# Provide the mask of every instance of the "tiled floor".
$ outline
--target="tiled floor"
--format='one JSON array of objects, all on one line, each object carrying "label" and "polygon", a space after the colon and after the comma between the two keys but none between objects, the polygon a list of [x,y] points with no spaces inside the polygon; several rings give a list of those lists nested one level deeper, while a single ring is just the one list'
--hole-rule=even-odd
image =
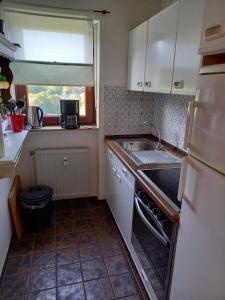
[{"label": "tiled floor", "polygon": [[21,241],[13,240],[2,279],[0,291],[0,299],[9,300],[18,300],[22,299],[33,300],[45,300],[64,299],[81,300],[85,299],[90,300],[111,300],[109,299],[137,300],[144,299],[136,280],[132,269],[126,254],[122,240],[114,223],[106,203],[88,199],[83,199],[79,200],[57,201],[53,208],[52,225],[48,230],[32,235],[27,234]]}]

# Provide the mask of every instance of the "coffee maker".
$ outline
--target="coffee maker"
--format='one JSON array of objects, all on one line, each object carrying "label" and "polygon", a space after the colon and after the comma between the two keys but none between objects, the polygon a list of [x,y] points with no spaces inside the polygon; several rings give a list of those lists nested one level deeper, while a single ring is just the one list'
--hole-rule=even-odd
[{"label": "coffee maker", "polygon": [[76,129],[80,127],[79,116],[79,100],[60,100],[61,115],[60,122],[62,128],[67,129]]}]

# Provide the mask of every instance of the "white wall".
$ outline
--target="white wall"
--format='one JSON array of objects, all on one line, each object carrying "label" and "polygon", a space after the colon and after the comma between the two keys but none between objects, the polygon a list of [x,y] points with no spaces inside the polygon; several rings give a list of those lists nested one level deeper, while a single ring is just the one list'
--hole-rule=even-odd
[{"label": "white wall", "polygon": [[11,237],[11,224],[9,211],[8,206],[8,199],[9,193],[11,189],[13,181],[13,179],[4,179],[0,180],[0,274],[1,276],[2,269],[4,264],[5,258],[7,254],[10,241]]}]

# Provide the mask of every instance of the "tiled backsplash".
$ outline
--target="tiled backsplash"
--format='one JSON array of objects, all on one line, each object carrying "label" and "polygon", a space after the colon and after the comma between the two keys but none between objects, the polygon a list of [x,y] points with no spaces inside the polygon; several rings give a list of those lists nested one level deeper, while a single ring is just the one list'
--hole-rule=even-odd
[{"label": "tiled backsplash", "polygon": [[160,131],[162,139],[174,145],[182,148],[183,144],[186,120],[187,110],[189,102],[194,98],[190,96],[171,95],[167,94],[148,93],[128,91],[125,87],[106,86],[104,90],[104,107],[105,129],[105,135],[137,134],[154,132],[152,128],[147,127],[142,123],[146,120],[152,121]]}]

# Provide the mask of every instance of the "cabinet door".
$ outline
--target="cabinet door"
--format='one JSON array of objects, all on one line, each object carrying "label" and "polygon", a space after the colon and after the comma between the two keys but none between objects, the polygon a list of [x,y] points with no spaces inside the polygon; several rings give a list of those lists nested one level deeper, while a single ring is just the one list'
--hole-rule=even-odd
[{"label": "cabinet door", "polygon": [[117,186],[116,188],[117,183],[116,176],[116,168],[115,166],[112,162],[109,156],[107,156],[107,195],[107,202],[113,215],[115,219],[117,218],[116,215],[117,208],[116,207],[116,192]]},{"label": "cabinet door", "polygon": [[128,90],[143,91],[144,80],[145,64],[146,55],[147,33],[147,21],[130,31],[129,36],[129,49],[128,72],[128,80],[127,87],[128,85]]},{"label": "cabinet door", "polygon": [[134,192],[134,187],[132,187],[120,173],[117,173],[118,187],[116,191],[116,198],[118,211],[117,212],[117,224],[122,235],[127,245],[128,249],[130,248],[131,244],[131,240],[132,222],[133,214]]},{"label": "cabinet door", "polygon": [[201,33],[203,20],[204,6],[204,0],[180,0],[178,31],[176,46],[176,50],[174,67],[174,71],[172,93],[179,94],[186,94],[195,95],[196,91],[200,62],[201,57],[198,53],[199,46],[201,37]]},{"label": "cabinet door", "polygon": [[225,1],[223,0],[206,0],[205,8],[204,21],[201,41],[200,52],[201,54],[223,52],[225,51],[225,13],[224,15],[225,7]]},{"label": "cabinet door", "polygon": [[145,85],[144,90],[148,92],[156,92],[169,93],[171,92],[172,78],[173,74],[174,58],[176,39],[178,16],[178,10],[179,6],[177,2],[171,6],[170,6],[155,16],[149,19],[148,24],[148,34],[147,55],[146,62],[145,81]]}]

